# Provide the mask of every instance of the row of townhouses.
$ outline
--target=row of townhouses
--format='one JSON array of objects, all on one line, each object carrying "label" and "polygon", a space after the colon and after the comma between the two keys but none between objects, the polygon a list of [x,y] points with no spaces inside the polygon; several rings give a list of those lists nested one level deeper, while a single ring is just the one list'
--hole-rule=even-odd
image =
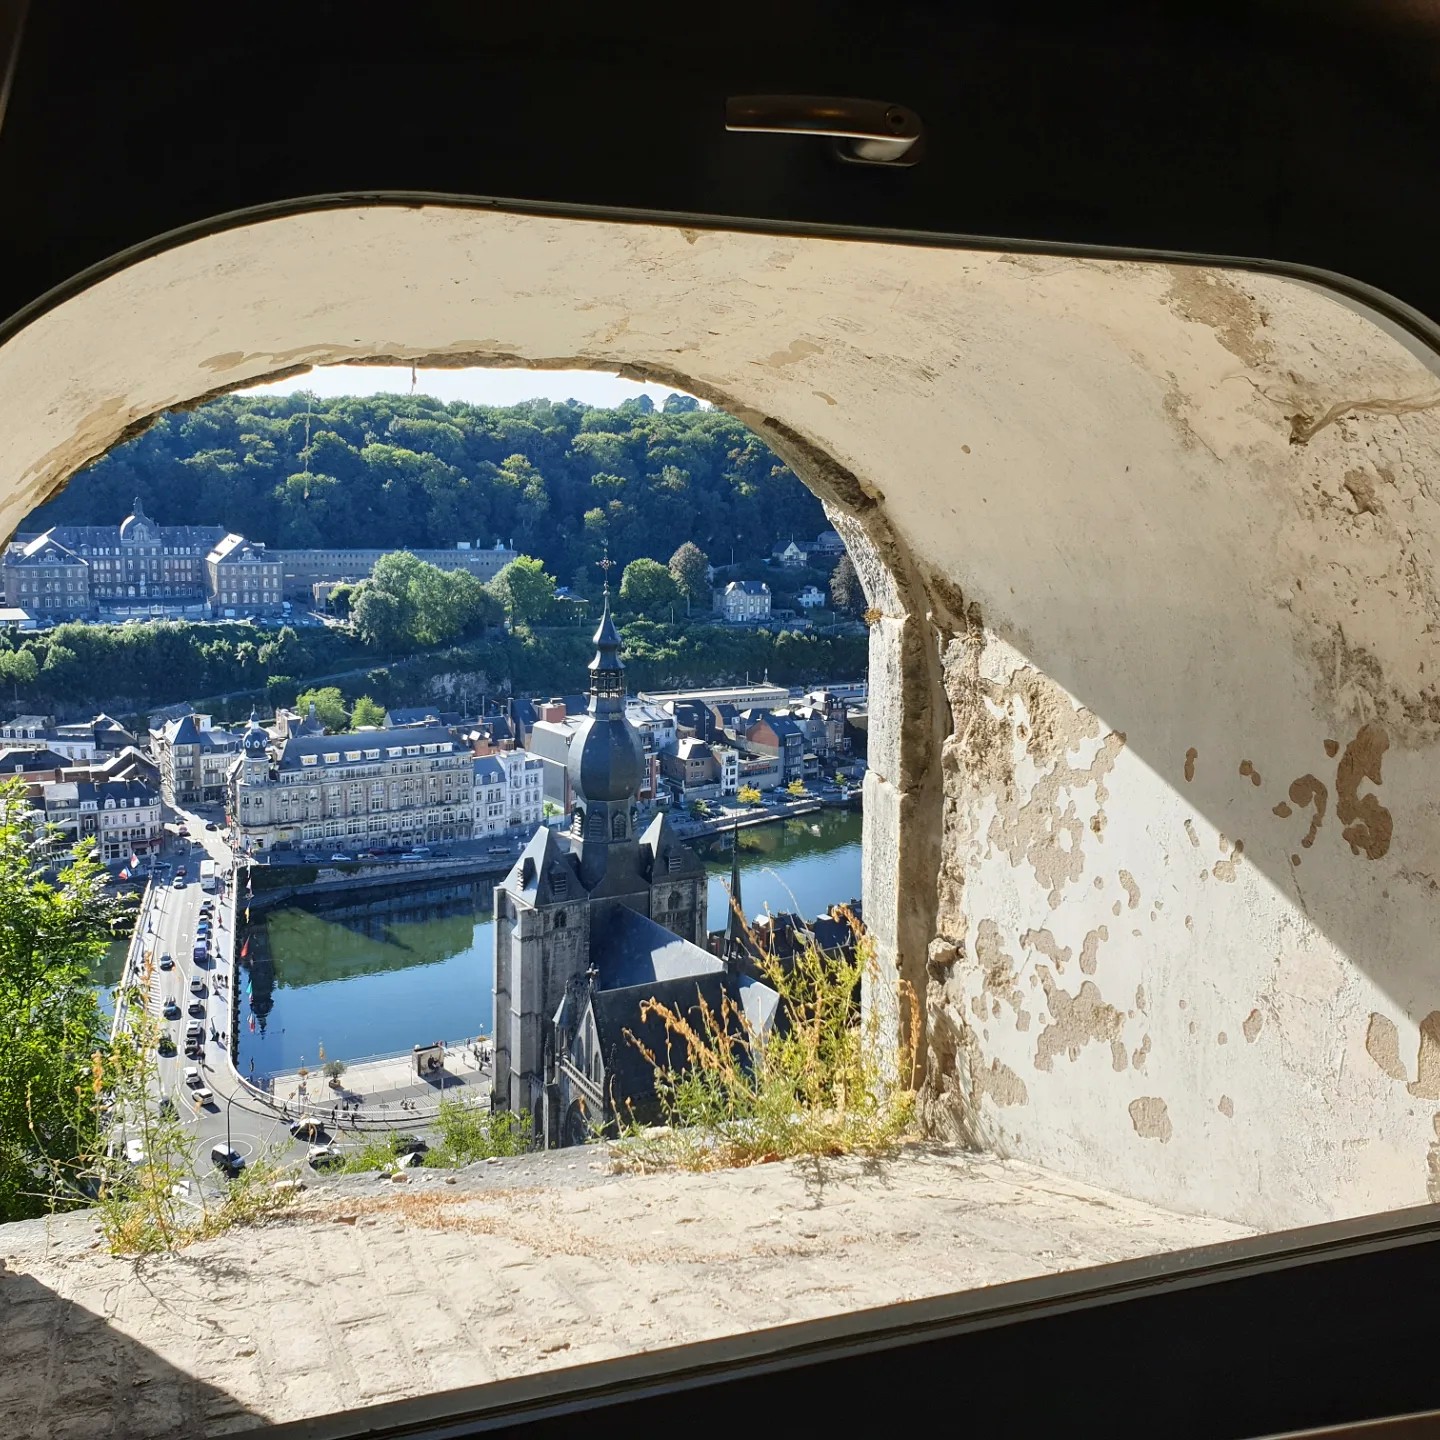
[{"label": "row of townhouses", "polygon": [[[196,619],[235,616],[279,616],[291,601],[312,604],[316,585],[363,580],[387,550],[379,548],[273,549],[217,525],[161,526],[146,515],[137,497],[132,514],[115,527],[59,525],[39,534],[17,534],[3,556],[5,605],[44,623],[66,619],[159,616]],[[421,559],[445,569],[463,569],[483,581],[491,580],[517,552],[497,541],[494,549],[459,541],[454,548],[415,551]]]},{"label": "row of townhouses", "polygon": [[[0,779],[23,785],[25,803],[38,829],[43,828],[60,854],[84,840],[93,838],[102,861],[123,864],[133,855],[139,860],[158,850],[164,837],[163,805],[157,766],[118,723],[103,715],[82,725],[56,727],[52,717],[22,716],[0,727]],[[91,731],[91,742],[62,748],[64,737],[51,743],[45,735],[83,730]]]}]

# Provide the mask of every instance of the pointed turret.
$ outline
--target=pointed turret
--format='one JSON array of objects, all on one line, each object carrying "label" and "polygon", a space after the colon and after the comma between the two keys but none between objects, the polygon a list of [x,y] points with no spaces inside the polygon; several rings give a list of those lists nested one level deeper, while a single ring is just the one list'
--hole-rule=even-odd
[{"label": "pointed turret", "polygon": [[745,938],[739,857],[740,853],[738,819],[733,827],[732,840],[732,859],[724,953],[726,960],[736,959],[742,953]]}]

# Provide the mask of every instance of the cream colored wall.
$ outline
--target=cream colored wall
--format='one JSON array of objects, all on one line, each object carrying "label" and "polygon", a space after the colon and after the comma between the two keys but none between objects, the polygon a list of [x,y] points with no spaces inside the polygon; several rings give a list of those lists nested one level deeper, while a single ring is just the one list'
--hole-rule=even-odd
[{"label": "cream colored wall", "polygon": [[349,359],[615,367],[713,398],[751,425],[817,488],[854,548],[873,604],[865,905],[884,963],[870,1001],[894,1010],[903,978],[926,1002],[924,1114],[929,1125],[1154,1201],[1275,1225],[1440,1197],[1440,970],[1434,963],[1440,870],[1436,558],[1440,387],[1432,356],[1312,285],[1275,278],[1106,260],[1028,257],[557,220],[475,209],[329,210],[231,230],[138,263],[52,311],[0,347],[0,472],[9,477],[0,523],[12,527],[66,476],[158,410],[300,366]]}]

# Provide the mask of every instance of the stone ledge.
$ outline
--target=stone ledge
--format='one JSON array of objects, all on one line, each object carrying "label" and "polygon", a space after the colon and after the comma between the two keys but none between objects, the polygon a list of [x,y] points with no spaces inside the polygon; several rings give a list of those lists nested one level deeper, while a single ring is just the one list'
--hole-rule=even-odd
[{"label": "stone ledge", "polygon": [[1248,1232],[1228,1222],[1178,1215],[1014,1163],[935,1146],[915,1146],[882,1163],[847,1160],[776,1164],[706,1175],[616,1176],[594,1150],[563,1151],[444,1172],[414,1171],[404,1184],[350,1176],[312,1185],[294,1216],[197,1245],[180,1255],[137,1262],[113,1259],[100,1248],[91,1216],[79,1214],[0,1228],[0,1408],[7,1436],[51,1437],[72,1432],[142,1438],[210,1435],[849,1311],[1236,1238]]}]

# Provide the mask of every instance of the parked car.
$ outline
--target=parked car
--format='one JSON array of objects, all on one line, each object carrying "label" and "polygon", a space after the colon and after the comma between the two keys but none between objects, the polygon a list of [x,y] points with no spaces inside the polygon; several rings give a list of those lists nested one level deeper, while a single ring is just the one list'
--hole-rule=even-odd
[{"label": "parked car", "polygon": [[198,978],[194,978],[189,983],[189,990],[192,995],[200,996],[206,994],[206,986],[204,981]]},{"label": "parked car", "polygon": [[187,1008],[187,1013],[192,1016],[203,1017],[206,1013],[206,1001],[202,998],[196,998],[191,1002]]},{"label": "parked car", "polygon": [[142,1141],[138,1139],[128,1139],[125,1144],[125,1157],[127,1162],[132,1165],[138,1165],[144,1163],[146,1154]]},{"label": "parked car", "polygon": [[168,1095],[163,1095],[158,1104],[158,1113],[161,1118],[174,1118],[177,1112],[174,1100]]},{"label": "parked car", "polygon": [[214,822],[206,822],[205,829],[210,832],[218,831],[219,826]]},{"label": "parked car", "polygon": [[354,857],[344,853],[337,852],[330,857],[331,862],[350,862]]}]

